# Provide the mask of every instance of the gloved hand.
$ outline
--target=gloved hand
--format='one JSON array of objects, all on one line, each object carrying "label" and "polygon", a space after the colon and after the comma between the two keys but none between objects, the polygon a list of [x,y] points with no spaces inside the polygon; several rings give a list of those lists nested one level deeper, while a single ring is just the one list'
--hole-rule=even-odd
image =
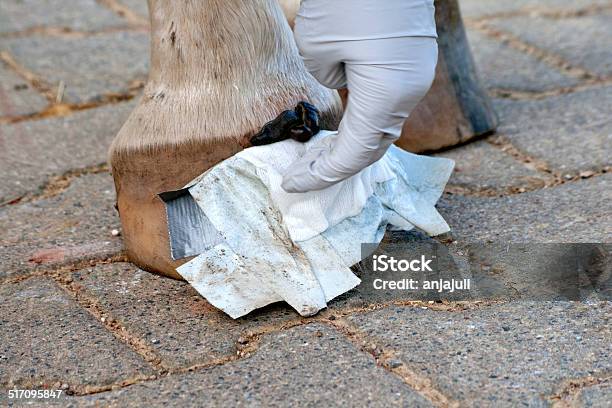
[{"label": "gloved hand", "polygon": [[311,148],[300,159],[293,163],[283,176],[282,188],[288,193],[301,193],[320,190],[326,188],[352,176],[382,158],[390,146],[397,138],[386,135],[375,140],[356,142],[340,136],[329,137]]},{"label": "gloved hand", "polygon": [[[437,44],[434,38],[408,37],[385,39],[383,44],[379,41],[344,41],[332,46],[331,51],[338,52],[338,47],[358,63],[346,63],[334,68],[345,73],[350,94],[344,116],[338,130],[338,135],[316,150],[310,151],[288,168],[283,176],[282,188],[289,193],[300,193],[324,189],[350,177],[382,158],[392,143],[400,137],[405,122],[412,111],[428,91],[434,78],[437,56]],[[336,61],[338,55],[334,53],[328,56],[331,61]],[[317,51],[322,46],[317,42]]]}]

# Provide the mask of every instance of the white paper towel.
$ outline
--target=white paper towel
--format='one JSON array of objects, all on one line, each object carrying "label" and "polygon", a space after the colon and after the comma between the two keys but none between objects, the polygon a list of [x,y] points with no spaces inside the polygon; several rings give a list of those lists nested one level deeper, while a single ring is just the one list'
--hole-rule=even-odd
[{"label": "white paper towel", "polygon": [[[392,146],[381,160],[351,178],[325,190],[300,194],[289,194],[280,188],[283,170],[306,151],[329,142],[337,133],[324,131],[305,145],[289,140],[271,145],[246,149],[209,170],[188,185],[189,193],[203,213],[202,218],[219,232],[211,242],[190,243],[190,247],[207,249],[177,270],[210,303],[236,318],[271,303],[284,300],[304,316],[313,315],[326,306],[327,302],[357,286],[360,281],[348,268],[361,260],[361,243],[379,243],[388,225],[405,231],[417,227],[430,235],[438,235],[450,229],[435,207],[454,166],[452,160],[415,155]],[[211,233],[190,239],[205,241]]]}]

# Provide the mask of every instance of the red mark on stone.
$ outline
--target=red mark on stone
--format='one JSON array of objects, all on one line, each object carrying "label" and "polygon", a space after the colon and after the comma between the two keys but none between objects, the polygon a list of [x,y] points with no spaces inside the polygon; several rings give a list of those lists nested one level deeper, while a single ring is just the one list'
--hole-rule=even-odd
[{"label": "red mark on stone", "polygon": [[34,253],[28,260],[30,262],[36,264],[54,264],[68,261],[72,261],[86,258],[90,258],[104,254],[110,249],[112,248],[111,242],[94,242],[75,246],[42,249]]},{"label": "red mark on stone", "polygon": [[32,256],[28,261],[36,264],[42,264],[55,263],[60,262],[64,260],[66,256],[66,249],[62,248],[54,248],[52,249],[44,249],[36,252]]}]

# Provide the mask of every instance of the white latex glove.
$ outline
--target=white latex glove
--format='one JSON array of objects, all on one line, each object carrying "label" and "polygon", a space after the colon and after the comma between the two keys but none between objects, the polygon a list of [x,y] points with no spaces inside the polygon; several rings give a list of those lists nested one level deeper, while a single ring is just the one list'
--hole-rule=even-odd
[{"label": "white latex glove", "polygon": [[[383,10],[376,13],[377,23],[372,37],[361,32],[351,33],[350,27],[360,28],[369,27],[372,19],[367,14],[359,14],[363,20],[358,23],[350,19],[351,25],[338,32],[334,20],[327,19],[331,14],[339,18],[348,7],[338,8],[339,3],[320,0],[308,0],[303,3],[299,18],[296,22],[296,40],[306,67],[321,84],[331,88],[347,87],[349,91],[348,104],[336,137],[323,147],[308,152],[288,168],[283,176],[282,188],[291,193],[301,193],[324,189],[356,174],[381,158],[392,143],[400,137],[404,122],[429,89],[434,77],[438,54],[433,15],[433,1],[390,0],[383,2],[364,1],[370,9]],[[386,25],[388,21],[401,21],[403,17],[408,18],[415,29],[422,22],[430,29],[424,31],[433,37],[411,36],[412,31],[401,33]],[[414,15],[414,10],[421,10],[420,17]]]},{"label": "white latex glove", "polygon": [[396,138],[383,137],[368,144],[347,143],[339,136],[326,138],[325,143],[320,143],[309,150],[297,161],[290,166],[283,176],[282,188],[289,193],[301,193],[320,190],[329,187],[358,173],[365,168],[381,159]]}]

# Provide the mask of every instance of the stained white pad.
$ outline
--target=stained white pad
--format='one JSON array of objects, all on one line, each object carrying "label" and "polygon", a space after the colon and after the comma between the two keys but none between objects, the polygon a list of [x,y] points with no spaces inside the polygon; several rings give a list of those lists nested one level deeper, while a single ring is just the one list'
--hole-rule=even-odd
[{"label": "stained white pad", "polygon": [[348,268],[361,260],[361,243],[379,243],[387,227],[406,230],[417,227],[432,236],[448,232],[449,227],[435,208],[454,165],[452,160],[414,155],[392,146],[382,159],[353,177],[327,189],[303,194],[288,194],[280,187],[284,170],[307,150],[319,148],[337,134],[324,131],[305,145],[290,140],[267,146],[249,148],[215,166],[185,187],[202,214],[194,215],[195,204],[189,211],[184,210],[185,194],[178,200],[166,199],[173,254],[196,255],[182,249],[197,249],[200,254],[177,270],[196,290],[212,304],[235,319],[273,302],[286,301],[303,316],[313,315],[326,306],[327,302],[357,286],[361,282]]}]

